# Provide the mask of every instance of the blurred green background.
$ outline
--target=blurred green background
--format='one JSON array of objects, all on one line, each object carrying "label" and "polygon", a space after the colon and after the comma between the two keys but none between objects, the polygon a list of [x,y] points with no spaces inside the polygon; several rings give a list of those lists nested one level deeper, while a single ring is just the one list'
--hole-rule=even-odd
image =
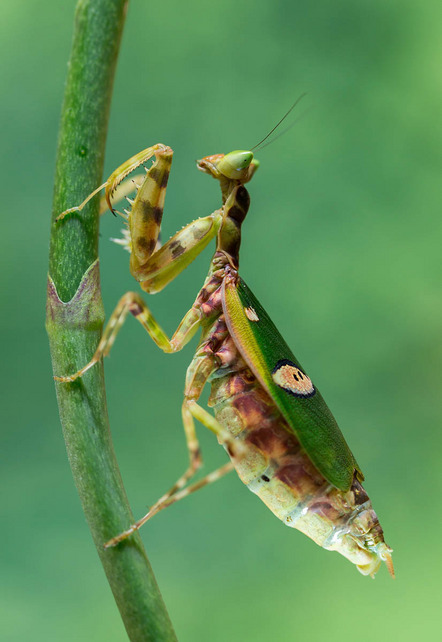
[{"label": "blurred green background", "polygon": [[[323,551],[304,536],[282,525],[233,475],[163,513],[142,530],[145,544],[180,641],[355,640],[434,639],[440,635],[442,589],[441,520],[441,239],[440,192],[441,144],[441,2],[321,0],[312,3],[268,0],[210,3],[197,0],[154,3],[131,1],[117,73],[107,147],[106,175],[133,153],[160,140],[176,150],[164,216],[165,237],[195,217],[219,207],[218,185],[195,169],[194,160],[207,154],[254,146],[304,90],[309,94],[295,111],[301,122],[258,155],[262,165],[251,185],[252,207],[244,228],[241,271],[323,393],[366,474],[366,486],[393,550],[398,580],[392,581],[383,567],[374,581],[363,577],[343,557]],[[1,573],[0,637],[8,641],[114,641],[127,639],[85,523],[69,469],[60,429],[43,320],[52,186],[58,123],[72,29],[75,0],[17,0],[2,4],[1,37],[3,222],[1,260],[2,316]],[[191,346],[174,357],[163,355],[130,319],[106,364],[109,409],[116,451],[135,515],[141,515],[183,469],[187,460],[179,412],[185,369],[192,355]],[[128,272],[128,256],[107,239],[119,235],[120,222],[109,215],[103,218],[101,248],[103,294],[107,316],[122,293],[137,286]],[[176,283],[150,301],[155,315],[171,332],[192,302],[205,274],[211,253],[207,250]],[[211,435],[200,429],[206,473],[226,459]]]}]

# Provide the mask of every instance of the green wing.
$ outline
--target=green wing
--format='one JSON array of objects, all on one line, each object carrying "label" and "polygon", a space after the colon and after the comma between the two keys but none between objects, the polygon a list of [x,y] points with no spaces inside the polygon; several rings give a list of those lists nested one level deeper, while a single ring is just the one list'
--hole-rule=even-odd
[{"label": "green wing", "polygon": [[275,402],[278,408],[299,440],[312,462],[326,480],[342,491],[350,489],[355,469],[360,480],[364,477],[332,414],[322,397],[290,350],[266,312],[241,278],[236,284],[229,280],[223,282],[223,309],[229,330],[238,348],[249,367]]}]

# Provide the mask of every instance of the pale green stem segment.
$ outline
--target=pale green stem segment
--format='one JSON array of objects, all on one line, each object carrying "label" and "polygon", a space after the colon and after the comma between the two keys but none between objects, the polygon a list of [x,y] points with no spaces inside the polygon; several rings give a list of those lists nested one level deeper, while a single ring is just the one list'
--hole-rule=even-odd
[{"label": "pale green stem segment", "polygon": [[[106,404],[102,364],[98,364],[84,378],[71,384],[57,384],[57,396],[69,460],[88,524],[130,640],[134,642],[167,642],[177,640],[140,539],[138,535],[116,549],[105,551],[103,545],[112,535],[128,527],[133,521],[116,461],[110,436]],[[70,205],[80,201],[100,183],[113,79],[128,0],[79,0],[75,17],[75,28],[60,129],[57,157],[53,212],[53,219]],[[104,317],[99,289],[98,248],[98,197],[86,205],[81,213],[76,213],[57,224],[52,223],[48,288],[47,327],[50,340],[54,373],[69,372],[78,368],[90,359],[99,341]]]}]

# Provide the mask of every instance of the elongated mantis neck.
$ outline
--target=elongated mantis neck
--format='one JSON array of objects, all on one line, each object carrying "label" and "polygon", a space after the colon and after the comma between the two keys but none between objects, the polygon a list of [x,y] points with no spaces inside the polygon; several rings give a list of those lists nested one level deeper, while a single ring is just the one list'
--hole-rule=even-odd
[{"label": "elongated mantis neck", "polygon": [[250,199],[247,189],[239,181],[228,181],[230,191],[224,206],[223,220],[217,235],[217,252],[224,254],[228,263],[235,269],[238,269],[239,263],[239,255],[241,240],[241,227],[249,209]]}]

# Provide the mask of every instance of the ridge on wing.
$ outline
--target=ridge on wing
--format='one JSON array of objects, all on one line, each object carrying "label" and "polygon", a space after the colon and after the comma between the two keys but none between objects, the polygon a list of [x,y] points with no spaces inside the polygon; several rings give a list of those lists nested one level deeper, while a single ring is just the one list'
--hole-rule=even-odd
[{"label": "ridge on wing", "polygon": [[261,384],[272,398],[314,465],[327,481],[342,491],[347,491],[350,487],[356,469],[359,480],[363,480],[363,475],[332,414],[321,395],[291,351],[262,306],[242,279],[238,277],[236,281],[227,278],[223,283],[222,302],[228,328],[242,356]]}]

